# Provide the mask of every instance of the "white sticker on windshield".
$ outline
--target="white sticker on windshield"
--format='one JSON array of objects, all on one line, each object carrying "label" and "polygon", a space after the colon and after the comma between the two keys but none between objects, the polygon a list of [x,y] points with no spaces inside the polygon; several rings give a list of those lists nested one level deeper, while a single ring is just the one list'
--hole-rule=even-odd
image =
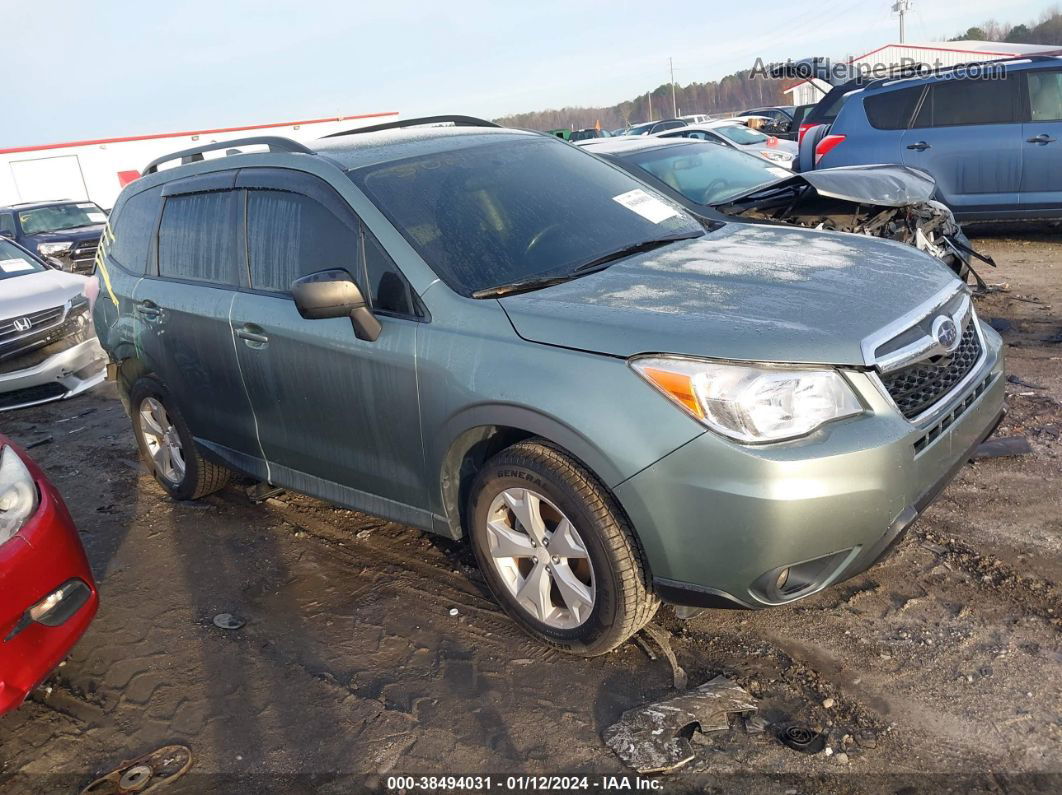
[{"label": "white sticker on windshield", "polygon": [[106,217],[105,213],[97,211],[87,212],[87,216],[89,220],[95,223],[102,223],[106,221]]},{"label": "white sticker on windshield", "polygon": [[641,189],[636,189],[613,197],[613,200],[650,221],[658,224],[669,218],[678,216],[676,210],[664,202],[652,196]]},{"label": "white sticker on windshield", "polygon": [[0,260],[0,271],[7,273],[13,273],[32,270],[34,269],[33,264],[22,258],[11,258],[13,259]]},{"label": "white sticker on windshield", "polygon": [[793,176],[793,172],[783,168],[770,166],[766,170],[773,175],[779,177],[788,177]]}]

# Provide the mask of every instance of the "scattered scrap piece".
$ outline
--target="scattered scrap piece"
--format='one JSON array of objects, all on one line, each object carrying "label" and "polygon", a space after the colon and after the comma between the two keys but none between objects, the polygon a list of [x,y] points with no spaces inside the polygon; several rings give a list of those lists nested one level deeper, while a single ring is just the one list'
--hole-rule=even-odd
[{"label": "scattered scrap piece", "polygon": [[1005,377],[1007,382],[1026,387],[1027,388],[1037,390],[1045,390],[1048,388],[1046,387],[1026,381],[1014,374],[1010,374]]},{"label": "scattered scrap piece", "polygon": [[54,437],[50,435],[39,438],[24,445],[25,450],[31,449],[53,442]]},{"label": "scattered scrap piece", "polygon": [[974,460],[989,458],[1025,455],[1031,453],[1032,449],[1027,439],[1021,436],[1011,436],[991,439],[979,445],[972,456]]},{"label": "scattered scrap piece", "polygon": [[[672,668],[674,687],[678,690],[685,690],[688,683],[687,674],[679,664],[671,646],[668,632],[654,625],[650,624],[642,628],[643,633],[654,640],[668,660]],[[650,650],[646,649],[651,659],[655,659]]]},{"label": "scattered scrap piece", "polygon": [[168,784],[183,775],[193,765],[192,751],[185,745],[169,745],[133,760],[122,762],[119,766],[98,778],[81,790],[81,795],[123,795],[150,791]]},{"label": "scattered scrap piece", "polygon": [[227,630],[237,630],[243,627],[246,622],[242,619],[237,617],[230,613],[219,613],[213,619],[213,624],[219,628]]},{"label": "scattered scrap piece", "polygon": [[619,721],[608,728],[604,734],[605,742],[623,762],[639,773],[664,773],[673,771],[688,763],[694,756],[691,740],[694,731],[709,732],[729,729],[728,715],[736,713],[744,715],[757,709],[754,699],[741,687],[723,676],[717,677],[683,694],[624,712]]},{"label": "scattered scrap piece", "polygon": [[816,754],[824,750],[826,743],[826,734],[815,730],[805,725],[794,723],[787,723],[776,726],[776,735],[781,743],[792,749],[805,754]]}]

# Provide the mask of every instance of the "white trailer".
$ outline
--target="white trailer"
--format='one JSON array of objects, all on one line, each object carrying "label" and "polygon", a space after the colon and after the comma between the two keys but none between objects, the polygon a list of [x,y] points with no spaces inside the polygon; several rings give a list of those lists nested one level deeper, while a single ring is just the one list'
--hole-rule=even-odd
[{"label": "white trailer", "polygon": [[150,161],[166,154],[206,143],[221,142],[254,135],[276,135],[304,142],[345,130],[395,120],[399,114],[393,111],[375,113],[234,127],[122,137],[0,149],[0,206],[23,202],[59,199],[90,200],[105,208],[110,208],[124,185],[133,180]]}]

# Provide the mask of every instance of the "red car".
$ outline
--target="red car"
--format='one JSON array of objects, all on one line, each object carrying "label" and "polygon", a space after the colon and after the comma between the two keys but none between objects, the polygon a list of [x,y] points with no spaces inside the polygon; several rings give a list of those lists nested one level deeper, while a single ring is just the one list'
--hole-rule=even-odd
[{"label": "red car", "polygon": [[0,434],[0,715],[20,705],[29,693],[57,666],[88,627],[98,608],[97,590],[77,530],[57,490],[21,449]]}]

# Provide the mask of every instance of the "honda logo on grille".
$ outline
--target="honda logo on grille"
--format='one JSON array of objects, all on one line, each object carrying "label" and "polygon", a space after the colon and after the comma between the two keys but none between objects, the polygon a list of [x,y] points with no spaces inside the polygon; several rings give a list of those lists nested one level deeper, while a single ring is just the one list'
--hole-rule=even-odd
[{"label": "honda logo on grille", "polygon": [[14,320],[13,326],[16,331],[23,332],[30,330],[32,327],[32,321],[27,317],[22,317]]}]

